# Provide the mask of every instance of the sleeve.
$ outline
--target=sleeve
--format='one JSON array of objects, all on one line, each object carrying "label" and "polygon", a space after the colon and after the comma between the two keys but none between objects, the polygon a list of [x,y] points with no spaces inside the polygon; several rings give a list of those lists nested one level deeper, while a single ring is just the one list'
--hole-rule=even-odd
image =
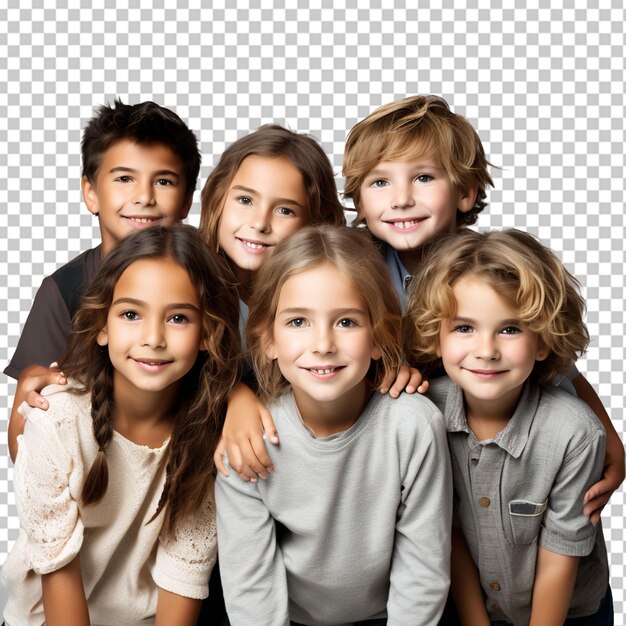
[{"label": "sleeve", "polygon": [[[601,477],[605,458],[606,440],[605,432],[598,423],[597,428],[587,430],[586,435],[575,446],[571,447],[557,474],[548,499],[548,507],[543,519],[539,542],[541,546],[553,552],[569,556],[583,557],[590,554],[595,544],[596,528],[583,513],[584,495],[588,488]],[[595,423],[596,419],[590,411],[589,419]]]},{"label": "sleeve", "polygon": [[152,573],[155,584],[163,589],[188,598],[202,599],[208,597],[208,583],[212,569],[216,561],[217,549],[216,525],[213,481],[210,483],[205,498],[195,513],[182,520],[170,535],[162,531],[157,549],[155,564]]},{"label": "sleeve", "polygon": [[401,626],[407,623],[407,618],[424,625],[434,625],[438,623],[446,602],[450,581],[450,561],[452,506],[452,488],[451,467],[443,418],[437,410],[423,431],[412,456],[406,476],[403,482],[404,491],[397,519],[387,609],[389,626]]},{"label": "sleeve", "polygon": [[[20,438],[19,449],[15,464],[14,479],[17,506],[20,524],[27,537],[26,553],[30,566],[37,574],[48,574],[69,564],[79,552],[82,544],[84,529],[77,502],[70,493],[70,481],[75,481],[75,464],[60,437],[51,415],[39,410],[24,407],[26,421],[24,433]],[[50,411],[56,410],[51,404]]]},{"label": "sleeve", "polygon": [[70,314],[54,279],[46,276],[38,290],[23,329],[14,354],[4,373],[9,376],[17,379],[23,369],[31,365],[39,364],[47,367],[54,361],[59,360],[65,353],[67,346],[67,339],[71,326],[71,319]]},{"label": "sleeve", "polygon": [[288,597],[285,566],[277,541],[274,521],[260,496],[257,485],[241,480],[232,470],[228,478],[218,473],[216,484],[216,496],[220,566],[227,612],[232,626],[246,626],[253,624],[260,626],[289,626]]}]

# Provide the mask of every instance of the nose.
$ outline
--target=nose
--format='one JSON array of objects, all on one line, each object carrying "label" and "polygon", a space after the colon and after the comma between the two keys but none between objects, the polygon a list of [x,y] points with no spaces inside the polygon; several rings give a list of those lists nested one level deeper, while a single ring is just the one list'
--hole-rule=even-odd
[{"label": "nose", "polygon": [[411,185],[408,183],[395,183],[393,186],[393,192],[391,200],[391,207],[394,209],[400,209],[414,206],[415,203],[413,198]]},{"label": "nose", "polygon": [[326,354],[333,353],[335,349],[334,335],[331,329],[324,325],[322,325],[315,329],[313,336],[312,352],[319,354]]},{"label": "nose", "polygon": [[250,224],[253,229],[261,233],[269,233],[271,230],[271,207],[257,206],[251,216]]},{"label": "nose", "polygon": [[476,357],[486,360],[494,360],[499,358],[499,351],[497,346],[497,342],[493,336],[493,335],[485,333],[478,339],[478,343],[476,349]]},{"label": "nose", "polygon": [[148,180],[144,181],[137,181],[135,188],[134,204],[137,204],[145,206],[149,206],[155,203],[154,186],[151,181]]},{"label": "nose", "polygon": [[141,345],[153,348],[162,348],[166,346],[164,326],[161,320],[155,317],[142,320],[142,332],[140,340]]}]

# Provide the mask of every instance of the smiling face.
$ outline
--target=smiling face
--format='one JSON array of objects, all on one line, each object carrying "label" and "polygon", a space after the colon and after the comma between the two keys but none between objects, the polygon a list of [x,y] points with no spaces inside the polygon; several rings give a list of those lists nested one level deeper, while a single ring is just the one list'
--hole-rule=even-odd
[{"label": "smiling face", "polygon": [[318,432],[314,426],[323,426],[324,416],[342,417],[348,422],[357,418],[362,409],[367,389],[366,376],[372,360],[380,358],[380,352],[374,345],[367,305],[350,280],[332,265],[326,263],[288,278],[281,289],[271,338],[266,349],[267,358],[276,359],[281,372],[291,385],[298,407],[305,423]]},{"label": "smiling face", "polygon": [[155,225],[168,226],[185,218],[191,205],[192,194],[187,191],[183,165],[179,157],[163,144],[141,145],[124,138],[109,148],[104,155],[94,181],[82,180],[83,197],[90,212],[98,216],[101,230],[103,256],[109,253],[116,244],[133,231]]},{"label": "smiling face", "polygon": [[546,358],[547,353],[538,335],[519,320],[517,310],[506,301],[488,284],[472,275],[463,277],[454,284],[453,291],[458,306],[454,319],[442,322],[439,338],[439,353],[446,371],[452,380],[462,388],[469,412],[489,415],[498,412],[502,418],[511,417],[519,399],[523,384],[530,375],[536,362]]},{"label": "smiling face", "polygon": [[473,207],[477,190],[471,190],[466,194],[459,191],[453,186],[445,170],[431,157],[426,157],[405,161],[385,161],[377,164],[364,179],[360,189],[360,202],[359,209],[373,235],[399,252],[401,259],[409,271],[413,272],[420,257],[420,248],[442,234],[455,232],[457,228],[457,209],[465,213]]},{"label": "smiling face", "polygon": [[201,345],[202,329],[202,319],[200,298],[185,269],[169,257],[160,259],[143,259],[134,262],[122,273],[115,286],[112,302],[105,327],[98,336],[98,345],[108,346],[109,356],[114,369],[114,386],[116,402],[124,403],[124,398],[135,398],[144,394],[167,394],[170,399],[176,391],[180,380],[194,365]]},{"label": "smiling face", "polygon": [[307,200],[301,173],[284,157],[264,157],[253,155],[243,160],[232,180],[226,195],[218,226],[218,244],[228,258],[238,278],[244,280],[249,277],[249,273],[257,271],[273,251],[277,244],[307,224],[308,220]]}]

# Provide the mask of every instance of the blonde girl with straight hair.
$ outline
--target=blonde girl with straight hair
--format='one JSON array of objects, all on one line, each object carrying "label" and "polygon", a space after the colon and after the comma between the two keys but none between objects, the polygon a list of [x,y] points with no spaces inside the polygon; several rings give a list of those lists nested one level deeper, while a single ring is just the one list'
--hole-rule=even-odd
[{"label": "blonde girl with straight hair", "polygon": [[374,626],[405,623],[437,624],[445,603],[449,581],[449,544],[451,497],[449,462],[442,416],[424,396],[403,394],[397,399],[374,392],[381,380],[403,362],[400,333],[401,309],[381,259],[368,235],[354,229],[320,226],[306,228],[284,241],[259,271],[250,303],[248,338],[252,360],[261,393],[283,436],[273,454],[276,471],[264,481],[246,482],[231,473],[228,477],[218,474],[216,490],[220,558],[227,612],[231,623],[275,626],[353,623]]}]

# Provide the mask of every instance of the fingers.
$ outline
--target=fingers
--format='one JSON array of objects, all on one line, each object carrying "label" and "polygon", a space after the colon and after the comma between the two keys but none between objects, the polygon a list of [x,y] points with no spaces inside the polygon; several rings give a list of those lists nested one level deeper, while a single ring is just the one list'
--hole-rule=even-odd
[{"label": "fingers", "polygon": [[603,479],[591,487],[587,492],[584,499],[585,504],[582,513],[590,518],[591,523],[596,524],[600,518],[601,511],[608,502],[613,492],[609,485],[609,481],[607,479]]},{"label": "fingers", "polygon": [[248,480],[255,483],[259,478],[266,479],[274,469],[270,457],[268,456],[262,430],[252,434],[248,438],[244,436],[227,442],[227,451],[230,467],[236,471],[243,480]]},{"label": "fingers", "polygon": [[392,385],[395,379],[395,372],[389,371],[385,376],[379,388],[379,392],[384,395],[388,391],[390,386]]},{"label": "fingers", "polygon": [[224,455],[226,448],[224,441],[221,436],[216,448],[214,455],[214,463],[216,468],[220,473],[226,477],[230,476],[224,463]]},{"label": "fingers", "polygon": [[417,369],[413,367],[409,367],[409,380],[407,385],[405,389],[406,393],[412,394],[419,390],[423,378],[421,372]]},{"label": "fingers", "polygon": [[46,410],[49,408],[49,402],[36,391],[32,390],[27,392],[24,398],[25,402],[31,407]]},{"label": "fingers", "polygon": [[259,409],[259,411],[264,431],[266,435],[270,442],[276,445],[279,444],[279,439],[277,430],[274,423],[270,412],[264,407]]}]

